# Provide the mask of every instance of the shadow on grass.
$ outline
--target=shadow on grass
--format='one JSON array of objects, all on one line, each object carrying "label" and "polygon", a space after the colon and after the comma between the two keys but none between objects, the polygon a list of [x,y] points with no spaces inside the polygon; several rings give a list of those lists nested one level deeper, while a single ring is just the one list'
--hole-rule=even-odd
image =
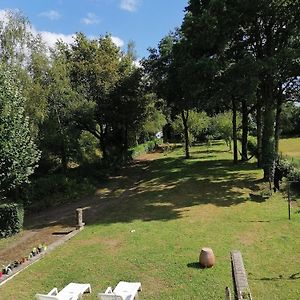
[{"label": "shadow on grass", "polygon": [[298,273],[295,273],[287,277],[283,276],[284,275],[280,275],[277,277],[265,277],[258,279],[253,279],[256,280],[267,281],[271,281],[288,280],[300,280],[300,272],[296,272]]},{"label": "shadow on grass", "polygon": [[[250,163],[234,165],[230,160],[199,160],[187,160],[183,158],[164,157],[153,161],[139,161],[135,162],[121,172],[121,176],[115,178],[116,184],[109,194],[93,196],[80,203],[74,203],[62,209],[55,219],[55,213],[52,217],[52,224],[70,225],[71,222],[74,226],[74,218],[75,210],[79,205],[84,208],[84,220],[88,225],[95,224],[108,224],[122,222],[131,222],[135,220],[150,221],[158,220],[165,221],[182,218],[183,214],[193,206],[211,204],[220,207],[228,207],[238,205],[249,200],[244,190],[258,191],[258,182],[252,171],[256,170],[256,163]],[[30,228],[38,228],[43,226],[33,223]],[[123,190],[116,196],[114,191]],[[265,199],[258,198],[256,202],[261,202]]]},{"label": "shadow on grass", "polygon": [[191,262],[193,263],[189,263],[186,265],[188,268],[199,269],[203,270],[207,269],[211,269],[212,268],[203,267],[202,264],[201,266],[199,262]]},{"label": "shadow on grass", "polygon": [[256,202],[261,203],[265,201],[269,198],[269,196],[259,195],[250,193],[249,195],[251,200],[251,201],[255,201]]}]

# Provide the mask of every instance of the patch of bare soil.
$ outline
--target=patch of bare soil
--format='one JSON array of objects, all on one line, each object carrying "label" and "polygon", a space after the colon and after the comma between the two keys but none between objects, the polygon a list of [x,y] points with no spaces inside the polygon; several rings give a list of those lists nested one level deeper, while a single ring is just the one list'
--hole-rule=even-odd
[{"label": "patch of bare soil", "polygon": [[[132,163],[120,170],[118,174],[109,178],[108,182],[99,186],[95,194],[86,196],[76,201],[46,210],[38,213],[25,215],[24,229],[20,237],[13,240],[13,242],[0,249],[0,265],[5,265],[13,261],[18,260],[29,255],[33,248],[42,243],[49,245],[75,229],[76,220],[75,213],[77,208],[84,208],[84,222],[88,224],[100,216],[104,209],[110,206],[115,206],[132,192],[136,187],[148,168],[150,162],[158,157],[159,153],[146,154],[133,161]],[[115,192],[121,190],[121,194]]]}]

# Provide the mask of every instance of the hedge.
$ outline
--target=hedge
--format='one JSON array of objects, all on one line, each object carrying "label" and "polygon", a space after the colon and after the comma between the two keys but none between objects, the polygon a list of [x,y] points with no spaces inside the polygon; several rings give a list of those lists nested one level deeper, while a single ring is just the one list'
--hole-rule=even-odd
[{"label": "hedge", "polygon": [[13,203],[7,203],[5,204],[1,204],[0,207],[0,237],[8,237],[13,235],[19,232],[23,225],[24,215],[24,210],[22,205],[21,204]]}]

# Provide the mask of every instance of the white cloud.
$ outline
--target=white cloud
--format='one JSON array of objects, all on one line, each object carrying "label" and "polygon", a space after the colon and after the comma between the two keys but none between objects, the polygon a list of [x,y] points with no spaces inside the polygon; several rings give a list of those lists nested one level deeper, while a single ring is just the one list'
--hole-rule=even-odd
[{"label": "white cloud", "polygon": [[48,11],[45,11],[39,14],[40,17],[44,17],[49,19],[53,21],[53,20],[57,20],[61,18],[61,14],[58,11],[52,10]]},{"label": "white cloud", "polygon": [[88,13],[86,17],[81,20],[82,22],[83,23],[87,25],[96,24],[100,22],[100,20],[98,16],[93,13]]},{"label": "white cloud", "polygon": [[[72,34],[68,34],[58,33],[46,31],[39,31],[33,26],[29,26],[28,25],[27,30],[32,33],[33,36],[37,36],[39,33],[46,44],[49,47],[54,47],[55,44],[58,40],[62,40],[64,42],[69,44],[74,42],[74,35]],[[8,19],[8,10],[0,10],[0,20],[6,24]]]},{"label": "white cloud", "polygon": [[[56,43],[59,39],[68,44],[72,44],[74,41],[75,34],[66,34],[47,31],[39,31],[33,26],[29,27],[28,25],[28,30],[36,37],[39,33],[46,44],[49,47],[54,47]],[[119,47],[123,47],[125,43],[122,39],[116,36],[111,36],[113,43]],[[0,9],[0,21],[4,22],[4,26],[7,22],[7,10]],[[97,39],[97,37],[95,36],[88,36],[89,39]]]},{"label": "white cloud", "polygon": [[142,65],[140,61],[139,60],[135,60],[133,63],[134,66],[138,68],[142,68]]},{"label": "white cloud", "polygon": [[59,40],[61,40],[66,43],[69,44],[73,43],[74,41],[74,35],[70,34],[65,34],[52,32],[44,31],[40,31],[38,32],[42,37],[42,38],[49,47],[54,47],[55,43]]},{"label": "white cloud", "polygon": [[111,36],[111,40],[112,40],[114,44],[121,48],[122,47],[124,46],[124,41],[120,38],[115,36]]},{"label": "white cloud", "polygon": [[127,11],[132,12],[136,11],[140,3],[140,0],[121,0],[120,7],[122,9]]},{"label": "white cloud", "polygon": [[0,20],[4,22],[5,22],[6,18],[6,10],[2,10],[1,8],[0,13]]}]

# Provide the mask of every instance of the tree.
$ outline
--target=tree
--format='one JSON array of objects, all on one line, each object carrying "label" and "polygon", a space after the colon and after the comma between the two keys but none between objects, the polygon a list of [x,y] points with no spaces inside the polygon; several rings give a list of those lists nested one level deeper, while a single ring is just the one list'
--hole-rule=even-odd
[{"label": "tree", "polygon": [[113,42],[109,35],[102,37],[97,40],[89,40],[83,33],[78,33],[75,38],[75,42],[66,51],[66,55],[68,62],[68,68],[70,76],[71,85],[73,89],[79,96],[73,107],[73,113],[75,117],[74,121],[79,129],[88,131],[99,140],[104,160],[108,159],[109,153],[108,145],[109,141],[110,126],[107,119],[108,114],[112,112],[110,104],[110,94],[115,87],[121,76],[119,72],[120,62],[120,50]]},{"label": "tree", "polygon": [[124,54],[120,50],[113,42],[109,35],[103,36],[96,40],[90,40],[80,32],[75,39],[75,43],[66,50],[71,86],[78,96],[73,106],[74,121],[79,129],[88,131],[98,139],[104,160],[108,160],[110,156],[122,155],[129,145],[129,136],[134,135],[135,131],[140,129],[145,118],[145,110],[146,104],[144,96],[144,88],[142,82],[142,71],[134,65],[134,52],[132,42],[128,47],[128,53]]},{"label": "tree", "polygon": [[51,64],[45,75],[45,83],[43,84],[42,80],[38,80],[37,84],[42,83],[40,86],[44,86],[44,96],[46,97],[47,109],[47,113],[40,127],[39,140],[41,149],[43,150],[43,156],[44,162],[48,162],[52,157],[59,158],[63,170],[66,171],[70,159],[77,157],[76,152],[79,152],[79,146],[78,141],[81,132],[74,126],[73,117],[73,105],[76,101],[79,95],[72,89],[68,71],[68,65],[65,53],[65,45],[62,43],[57,43],[56,48],[52,49]]},{"label": "tree", "polygon": [[[287,93],[284,87],[289,86],[289,82],[294,81],[300,75],[299,64],[299,45],[300,21],[299,17],[300,8],[299,1],[281,1],[277,0],[267,1],[234,1],[226,0],[214,1],[210,0],[204,1],[190,0],[182,27],[183,35],[189,55],[190,66],[195,66],[193,70],[212,70],[212,74],[216,74],[211,82],[215,83],[217,79],[222,79],[222,73],[227,74],[232,86],[223,86],[220,91],[225,91],[229,87],[231,98],[225,97],[232,102],[233,119],[235,119],[237,109],[241,108],[243,119],[242,155],[246,160],[247,152],[247,115],[257,109],[257,129],[258,159],[259,165],[263,167],[265,179],[269,178],[277,149],[279,133],[281,107]],[[189,85],[194,94],[206,90],[201,87],[209,86],[213,95],[216,85],[212,84],[205,85],[206,79],[211,79],[210,72],[194,72],[199,84]],[[251,89],[240,97],[236,96],[244,90],[243,86],[247,88],[247,81]],[[238,87],[238,93],[233,92],[235,83]],[[234,160],[237,161],[237,153],[235,144]],[[254,72],[248,72],[249,68],[243,68],[248,65]],[[238,72],[229,72],[235,68]],[[213,68],[202,68],[209,65]],[[205,74],[204,79],[201,73]],[[207,98],[209,102],[212,98]]]},{"label": "tree", "polygon": [[171,117],[180,116],[182,120],[185,149],[185,157],[188,158],[190,157],[189,149],[190,145],[189,129],[188,124],[190,124],[189,119],[190,110],[195,107],[195,100],[194,95],[190,93],[190,91],[185,84],[189,81],[184,78],[189,76],[190,72],[187,67],[188,59],[185,52],[185,45],[182,39],[181,33],[178,31],[168,35],[161,40],[158,46],[158,49],[150,49],[150,55],[143,63],[151,85],[154,92],[156,92],[158,97],[164,99],[170,109]]},{"label": "tree", "polygon": [[[224,139],[230,151],[232,150],[232,146],[231,146],[233,138],[233,133],[232,112],[228,111],[229,112],[220,113],[212,117],[211,123],[211,127],[216,136],[221,138]],[[236,123],[237,127],[240,127],[241,123],[241,119],[238,115],[237,118]]]},{"label": "tree", "polygon": [[0,68],[0,171],[0,193],[2,196],[9,191],[18,187],[25,183],[27,183],[31,174],[33,174],[35,168],[40,157],[40,152],[37,148],[31,136],[30,132],[29,119],[25,115],[25,100],[22,96],[7,69],[4,69],[2,65]]},{"label": "tree", "polygon": [[[189,132],[188,133],[189,140],[188,141],[189,146],[191,146],[198,136],[205,133],[208,129],[210,125],[210,119],[205,112],[198,112],[194,110],[190,110],[189,115],[187,127]],[[185,130],[182,117],[179,114],[172,123],[172,126],[175,132],[179,134],[183,137],[184,143],[186,137],[184,134],[184,130]]]},{"label": "tree", "polygon": [[165,108],[165,104],[163,100],[162,99],[158,100],[156,97],[155,93],[149,93],[144,96],[149,99],[147,101],[148,104],[146,108],[146,118],[145,122],[143,126],[143,130],[147,138],[150,138],[155,136],[155,134],[163,130],[163,127],[167,124],[167,120],[166,116],[163,111]]},{"label": "tree", "polygon": [[[257,104],[258,124],[258,142],[259,162],[264,170],[264,178],[267,179],[272,175],[272,167],[276,153],[276,140],[279,135],[279,125],[277,129],[273,125],[277,123],[275,118],[276,109],[279,114],[276,119],[279,120],[282,102],[283,85],[292,77],[299,75],[299,70],[295,72],[292,66],[299,57],[299,43],[298,39],[300,31],[300,21],[299,17],[300,9],[300,5],[299,1],[285,1],[274,0],[270,1],[249,1],[244,7],[243,15],[245,20],[243,34],[239,41],[244,44],[244,48],[254,55],[260,67],[259,74],[258,105]],[[251,8],[251,12],[246,10],[247,6]],[[262,115],[262,126],[260,125]],[[294,74],[291,73],[292,68]]]}]

